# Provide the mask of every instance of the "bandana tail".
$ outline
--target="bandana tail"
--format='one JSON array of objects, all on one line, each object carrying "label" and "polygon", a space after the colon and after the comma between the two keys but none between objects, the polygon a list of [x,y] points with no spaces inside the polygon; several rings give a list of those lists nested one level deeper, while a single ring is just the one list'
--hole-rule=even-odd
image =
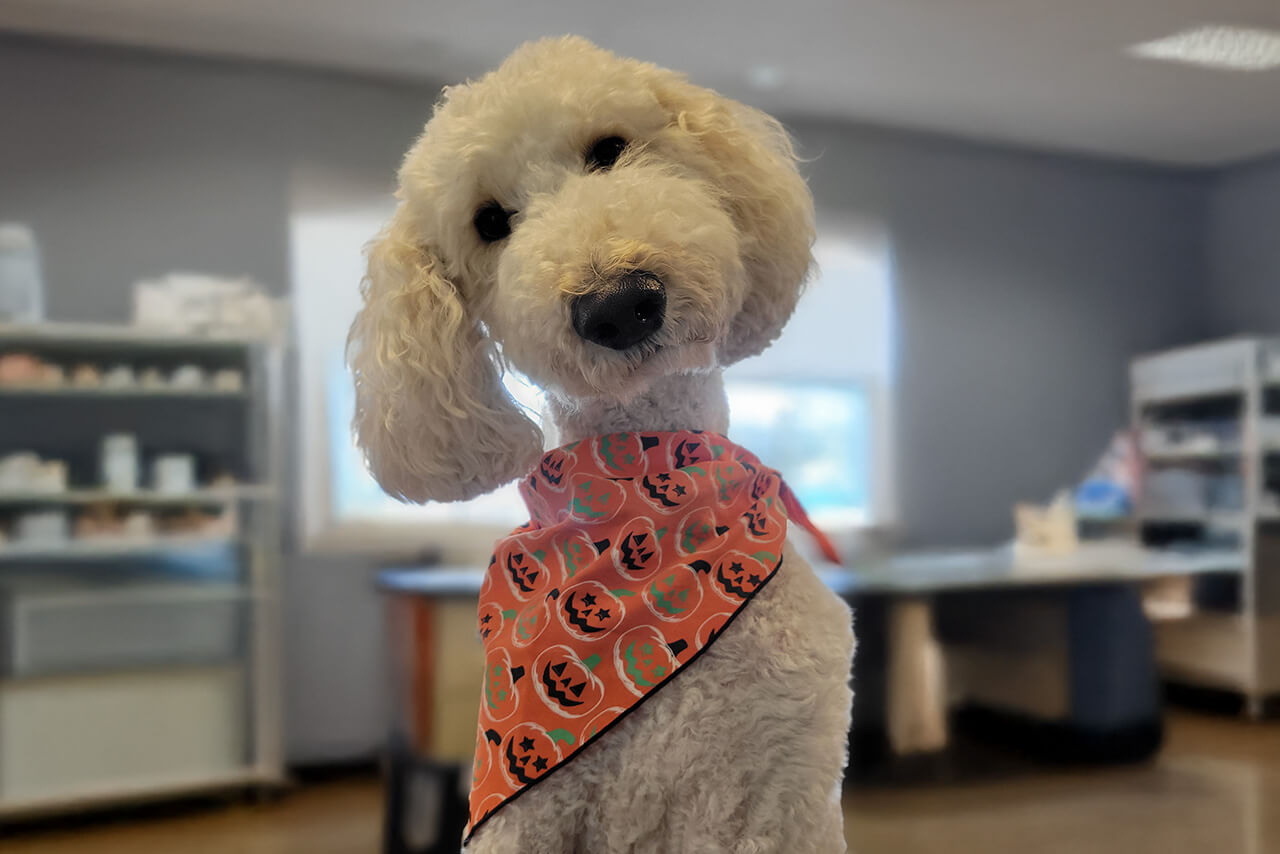
[{"label": "bandana tail", "polygon": [[822,555],[831,563],[840,564],[841,560],[837,551],[829,539],[811,520],[798,499],[787,485],[783,483],[780,490],[781,497],[786,508],[789,517],[806,529],[816,542]]}]

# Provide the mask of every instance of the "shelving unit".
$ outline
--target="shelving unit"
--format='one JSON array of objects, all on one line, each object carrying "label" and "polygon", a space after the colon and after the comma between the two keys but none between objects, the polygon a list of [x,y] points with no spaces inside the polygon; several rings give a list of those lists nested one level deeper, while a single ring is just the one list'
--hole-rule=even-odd
[{"label": "shelving unit", "polygon": [[168,493],[151,490],[121,492],[102,489],[72,489],[61,492],[26,491],[22,492],[0,491],[0,505],[72,505],[119,504],[147,506],[220,506],[245,501],[274,501],[277,493],[272,486],[260,484],[247,484],[228,487],[209,487],[182,493]]},{"label": "shelving unit", "polygon": [[[159,517],[211,511],[224,520],[213,530],[182,529],[145,535],[113,534],[58,541],[0,540],[0,819],[221,790],[272,787],[283,782],[279,616],[280,511],[278,498],[281,349],[277,344],[241,337],[204,338],[88,324],[0,325],[0,356],[22,352],[64,366],[157,368],[166,377],[183,365],[240,371],[242,389],[172,386],[0,385],[0,457],[23,450],[66,462],[70,483],[65,490],[0,489],[0,525],[26,512],[144,512]],[[145,486],[126,492],[104,489],[98,479],[98,448],[104,434],[134,434],[144,462],[161,453],[190,453],[196,458],[202,484],[218,473],[235,483],[165,493]],[[218,639],[194,658],[177,650]]]},{"label": "shelving unit", "polygon": [[[1210,432],[1225,423],[1237,425],[1237,436],[1213,447],[1214,441],[1189,442],[1185,451],[1161,441],[1144,458],[1147,482],[1138,516],[1144,541],[1155,544],[1196,539],[1219,547],[1226,536],[1242,555],[1243,572],[1224,586],[1221,579],[1192,590],[1192,609],[1185,618],[1157,623],[1157,656],[1166,675],[1176,680],[1240,693],[1251,716],[1261,716],[1268,698],[1280,693],[1280,511],[1274,504],[1280,493],[1280,446],[1264,427],[1280,415],[1280,339],[1237,338],[1136,359],[1131,368],[1133,422],[1142,446],[1150,428]],[[1167,506],[1155,507],[1150,488],[1156,473],[1172,471],[1191,485],[1203,478],[1206,505],[1191,512],[1168,512]],[[1223,494],[1239,497],[1227,506],[1212,506],[1210,480],[1216,478]]]},{"label": "shelving unit", "polygon": [[1198,513],[1170,513],[1166,512],[1144,513],[1139,516],[1139,522],[1149,525],[1173,525],[1196,526],[1209,529],[1237,531],[1246,527],[1251,521],[1244,513],[1236,511],[1210,511]]},{"label": "shelving unit", "polygon": [[168,535],[142,538],[95,539],[54,544],[6,543],[0,550],[0,566],[18,561],[36,560],[41,561],[136,558],[172,555],[177,556],[185,552],[197,552],[205,548],[236,545],[238,539],[220,536],[180,535]]},{"label": "shelving unit", "polygon": [[123,399],[138,398],[172,398],[176,399],[207,398],[245,398],[248,393],[242,390],[231,390],[212,388],[150,388],[141,386],[124,388],[75,386],[71,385],[52,387],[34,384],[0,387],[0,399],[35,397],[76,398],[119,398]]},{"label": "shelving unit", "polygon": [[1229,460],[1237,458],[1241,453],[1241,448],[1236,446],[1214,450],[1186,450],[1182,451],[1164,450],[1144,453],[1147,461],[1153,463],[1205,462],[1219,460]]}]

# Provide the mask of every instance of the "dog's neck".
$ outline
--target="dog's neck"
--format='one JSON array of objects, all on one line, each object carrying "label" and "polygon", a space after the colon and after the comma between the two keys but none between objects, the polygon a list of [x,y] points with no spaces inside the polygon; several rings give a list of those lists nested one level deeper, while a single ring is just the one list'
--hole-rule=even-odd
[{"label": "dog's neck", "polygon": [[553,397],[550,402],[551,415],[558,429],[561,443],[568,443],[611,432],[698,430],[726,433],[729,425],[728,407],[721,372],[716,370],[708,373],[666,376],[655,381],[644,392],[625,402],[602,399],[566,402]]}]

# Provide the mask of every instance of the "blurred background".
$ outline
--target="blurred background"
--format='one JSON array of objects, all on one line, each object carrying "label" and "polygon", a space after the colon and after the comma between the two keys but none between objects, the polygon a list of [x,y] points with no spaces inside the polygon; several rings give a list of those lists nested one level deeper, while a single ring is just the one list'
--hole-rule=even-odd
[{"label": "blurred background", "polygon": [[[1280,729],[1273,719],[1280,672],[1280,11],[1273,0],[1128,0],[1085,3],[895,0],[609,4],[581,2],[0,0],[0,834],[5,852],[456,852],[482,660],[474,630],[475,592],[493,540],[525,516],[510,490],[461,505],[401,506],[382,495],[365,472],[347,429],[353,399],[341,352],[363,272],[362,247],[391,213],[395,170],[443,86],[482,74],[527,38],[575,32],[616,51],[687,71],[695,81],[778,115],[795,136],[818,207],[820,273],[778,345],[728,372],[734,436],[783,472],[847,557],[827,578],[855,605],[860,642],[845,821],[854,851],[1280,852]],[[539,390],[511,375],[511,392],[537,410]]]}]

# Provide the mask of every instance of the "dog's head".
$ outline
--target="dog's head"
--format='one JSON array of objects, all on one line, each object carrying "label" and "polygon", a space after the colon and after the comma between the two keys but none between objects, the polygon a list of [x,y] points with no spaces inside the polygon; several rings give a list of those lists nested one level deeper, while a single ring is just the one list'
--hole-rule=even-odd
[{"label": "dog's head", "polygon": [[399,206],[393,219],[370,248],[363,307],[350,332],[349,353],[357,387],[355,427],[374,476],[389,493],[410,500],[460,500],[488,491],[529,471],[541,452],[541,433],[513,402],[500,381],[504,360],[562,399],[630,398],[661,375],[711,370],[764,350],[790,316],[809,267],[813,230],[812,202],[785,131],[771,118],[650,64],[620,58],[575,37],[526,44],[490,75],[447,91],[400,169]]}]

